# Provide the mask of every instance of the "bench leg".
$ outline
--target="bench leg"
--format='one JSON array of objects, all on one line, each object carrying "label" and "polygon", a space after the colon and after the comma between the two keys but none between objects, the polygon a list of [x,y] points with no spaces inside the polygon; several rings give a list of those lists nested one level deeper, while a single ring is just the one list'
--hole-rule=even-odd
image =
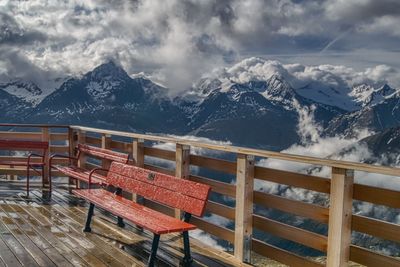
[{"label": "bench leg", "polygon": [[119,217],[117,217],[117,225],[122,228],[125,227],[125,223],[123,222],[123,218]]},{"label": "bench leg", "polygon": [[26,188],[27,192],[27,197],[29,197],[30,186],[29,182],[30,174],[30,169],[28,164],[27,171],[27,185],[26,183],[27,189]]},{"label": "bench leg", "polygon": [[193,260],[191,256],[190,248],[189,235],[188,231],[185,231],[184,233],[183,231],[183,235],[184,251],[183,266],[188,267],[186,266],[191,266]]},{"label": "bench leg", "polygon": [[85,227],[83,230],[83,232],[91,232],[91,228],[90,226],[92,218],[94,211],[94,207],[95,205],[91,203],[90,204],[87,216],[87,218],[86,222]]},{"label": "bench leg", "polygon": [[[122,228],[125,227],[125,223],[123,222],[123,218],[119,217],[117,217],[117,225]],[[117,188],[115,192],[116,195],[121,196],[122,194],[122,190],[121,188]]]},{"label": "bench leg", "polygon": [[158,247],[160,236],[159,234],[154,234],[153,240],[152,247],[148,261],[148,267],[154,267],[154,264],[156,257]]},{"label": "bench leg", "polygon": [[[51,170],[51,166],[49,166],[49,176],[48,174],[49,180],[49,190],[50,194],[52,190],[52,177],[51,173],[52,174]],[[44,167],[42,167],[42,170],[44,174]],[[42,178],[42,181],[44,181],[44,175]]]}]

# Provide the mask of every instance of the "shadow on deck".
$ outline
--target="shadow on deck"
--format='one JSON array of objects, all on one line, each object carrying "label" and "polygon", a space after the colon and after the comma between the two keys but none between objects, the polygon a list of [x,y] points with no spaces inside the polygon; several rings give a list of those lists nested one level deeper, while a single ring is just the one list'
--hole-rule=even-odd
[{"label": "shadow on deck", "polygon": [[[68,188],[60,187],[53,191],[50,200],[47,192],[40,189],[32,190],[28,200],[25,196],[25,187],[21,182],[1,181],[0,186],[0,266],[145,266],[151,246],[151,234],[129,225],[124,229],[118,228],[115,224],[115,218],[96,210],[92,228],[94,232],[87,234],[82,232],[87,210],[87,204],[69,193]],[[204,245],[199,241],[191,239],[192,255],[195,261],[193,266],[236,266],[227,253],[218,251]],[[162,235],[156,266],[179,266],[179,262],[183,255],[180,235]]]}]

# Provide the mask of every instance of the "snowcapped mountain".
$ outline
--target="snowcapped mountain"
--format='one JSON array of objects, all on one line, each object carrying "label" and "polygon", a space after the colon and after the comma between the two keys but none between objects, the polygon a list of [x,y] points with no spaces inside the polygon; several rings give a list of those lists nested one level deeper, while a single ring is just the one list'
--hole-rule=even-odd
[{"label": "snowcapped mountain", "polygon": [[3,122],[23,122],[23,118],[28,115],[31,111],[32,110],[32,106],[28,103],[13,95],[5,91],[1,90],[0,91],[0,120]]},{"label": "snowcapped mountain", "polygon": [[393,165],[398,166],[400,163],[400,127],[393,127],[395,128],[390,128],[378,133],[363,139],[359,142],[366,144],[375,157],[380,159],[386,165]]},{"label": "snowcapped mountain", "polygon": [[377,132],[382,131],[388,128],[393,127],[400,126],[400,93],[395,93],[388,97],[383,99],[385,100],[373,105],[365,105],[362,109],[341,115],[333,119],[325,131],[329,135],[342,134],[351,136],[359,129],[368,129]]},{"label": "snowcapped mountain", "polygon": [[305,107],[314,110],[316,120],[324,126],[333,118],[345,112],[338,108],[318,103],[300,96],[285,79],[281,74],[275,73],[265,80],[237,79],[223,75],[219,78],[202,79],[197,85],[180,97],[176,101],[190,117],[189,125],[192,130],[190,134],[221,140],[229,140],[236,144],[256,146],[274,150],[284,149],[288,145],[299,141],[299,136],[297,132],[297,127],[300,107]]},{"label": "snowcapped mountain", "polygon": [[198,105],[195,113],[192,117],[189,125],[192,130],[191,134],[218,140],[228,140],[236,144],[257,146],[275,150],[284,147],[289,143],[298,141],[298,136],[296,132],[297,116],[296,112],[288,112],[281,106],[274,104],[257,92],[251,91],[239,91],[234,90],[226,92],[217,90],[211,93]]},{"label": "snowcapped mountain", "polygon": [[186,125],[185,116],[181,115],[181,110],[170,101],[166,94],[166,90],[148,80],[141,78],[132,79],[121,67],[111,61],[96,68],[82,77],[69,79],[57,90],[44,99],[34,110],[29,120],[37,122],[50,121],[60,123],[82,124],[101,127],[123,129],[127,130],[171,133],[182,133],[182,129]]},{"label": "snowcapped mountain", "polygon": [[229,87],[233,84],[245,84],[250,82],[257,83],[269,81],[273,81],[273,76],[286,82],[298,95],[318,103],[337,107],[343,110],[350,111],[358,110],[366,105],[375,104],[397,91],[389,86],[385,80],[369,75],[370,69],[363,72],[356,71],[352,69],[341,66],[326,65],[314,66],[306,66],[298,64],[283,64],[277,61],[253,57],[243,60],[228,68],[224,68],[217,71],[213,74],[214,79],[202,79],[200,88],[214,88],[220,86],[223,88]]},{"label": "snowcapped mountain", "polygon": [[66,79],[62,78],[58,78],[58,79],[47,81],[44,86],[40,87],[33,82],[20,80],[18,79],[6,82],[0,83],[0,89],[16,97],[30,105],[34,107],[38,105],[41,101],[58,88]]},{"label": "snowcapped mountain", "polygon": [[129,75],[118,65],[112,62],[102,64],[79,78],[72,78],[57,81],[63,83],[56,90],[40,88],[34,84],[17,80],[0,85],[0,92],[3,96],[0,110],[6,117],[4,121],[17,121],[20,117],[31,122],[69,123],[142,132],[185,134],[192,134],[219,140],[228,140],[238,145],[263,147],[274,150],[281,150],[299,141],[298,127],[300,114],[305,110],[312,113],[316,123],[324,129],[326,135],[349,134],[353,130],[366,127],[376,131],[400,125],[400,114],[397,107],[398,91],[383,82],[364,79],[361,74],[352,74],[351,70],[329,66],[305,66],[297,64],[288,64],[257,58],[248,58],[228,68],[222,68],[201,79],[190,89],[173,98],[170,97],[169,89],[151,81],[143,75]]},{"label": "snowcapped mountain", "polygon": [[366,106],[370,106],[376,104],[383,101],[391,96],[395,93],[396,93],[396,90],[390,87],[389,85],[385,84],[383,86],[376,88],[370,85],[364,84],[360,84],[362,85],[354,86],[352,92],[348,95],[352,97],[353,97],[358,106],[362,108]]}]

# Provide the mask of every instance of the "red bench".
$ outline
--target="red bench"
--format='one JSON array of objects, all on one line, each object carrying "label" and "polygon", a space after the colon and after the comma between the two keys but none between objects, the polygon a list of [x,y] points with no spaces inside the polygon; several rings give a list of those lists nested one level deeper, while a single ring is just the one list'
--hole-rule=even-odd
[{"label": "red bench", "polygon": [[[161,234],[177,232],[183,233],[184,249],[184,255],[183,262],[185,266],[190,266],[192,261],[190,250],[188,231],[196,228],[196,226],[189,223],[192,214],[196,216],[201,216],[203,215],[210,190],[209,186],[191,181],[129,165],[116,162],[112,162],[106,178],[106,183],[117,188],[115,194],[103,189],[86,189],[74,190],[73,193],[80,197],[85,199],[90,203],[84,232],[92,232],[90,227],[95,205],[110,212],[118,217],[118,226],[124,227],[123,219],[135,224],[140,227],[146,229],[154,234],[151,252],[148,261],[148,266],[154,266],[156,255]],[[184,211],[184,215],[182,220],[169,216],[122,197],[121,190],[137,194],[147,199]],[[92,178],[90,174],[89,181],[89,187]]]},{"label": "red bench", "polygon": [[[50,176],[50,190],[52,186],[51,170],[54,169],[59,171],[69,177],[75,179],[89,183],[89,176],[92,172],[83,167],[79,167],[77,163],[82,156],[87,156],[99,159],[105,159],[118,162],[125,163],[129,162],[129,154],[113,151],[108,149],[104,149],[96,147],[83,144],[78,144],[77,149],[77,153],[76,157],[72,157],[64,155],[55,154],[50,157]],[[102,175],[97,173],[93,173],[91,182],[94,183],[100,184],[105,183],[106,177]],[[58,158],[66,158],[70,160],[69,164],[68,166],[56,165],[52,164],[53,159],[57,157]]]},{"label": "red bench", "polygon": [[[45,160],[46,152],[49,147],[49,142],[36,141],[14,140],[0,140],[0,150],[17,151],[21,151],[30,152],[27,158],[20,160],[10,158],[4,159],[0,159],[0,165],[6,165],[12,167],[17,166],[21,166],[26,167],[27,173],[27,196],[29,196],[29,187],[30,171],[31,169],[39,174],[39,171],[35,168],[41,168],[42,182],[43,184],[44,180],[44,166],[46,165]],[[33,161],[32,156],[39,157],[40,161]],[[39,152],[40,154],[34,152]]]}]

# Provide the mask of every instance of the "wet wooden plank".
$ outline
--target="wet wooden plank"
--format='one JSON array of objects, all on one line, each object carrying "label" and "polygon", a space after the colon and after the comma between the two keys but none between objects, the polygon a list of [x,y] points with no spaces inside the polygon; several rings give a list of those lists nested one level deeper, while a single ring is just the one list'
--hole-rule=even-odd
[{"label": "wet wooden plank", "polygon": [[15,267],[22,266],[22,265],[14,254],[1,237],[2,237],[3,233],[0,236],[0,254],[1,262],[5,264],[6,266]]},{"label": "wet wooden plank", "polygon": [[39,207],[31,206],[25,207],[31,214],[35,214],[35,217],[42,217],[49,220],[51,227],[47,227],[51,232],[55,234],[58,239],[71,249],[85,261],[88,265],[93,266],[106,266],[106,264],[96,257],[94,254],[96,254],[96,247],[89,248],[89,245],[85,243],[85,240],[81,240],[79,241],[73,238],[69,234],[69,229],[58,219],[54,217],[51,217],[43,206]]},{"label": "wet wooden plank", "polygon": [[22,244],[18,242],[18,240],[10,233],[6,233],[8,234],[2,234],[2,238],[3,240],[17,258],[24,266],[39,266],[38,264],[30,254],[25,249]]},{"label": "wet wooden plank", "polygon": [[10,212],[7,213],[1,208],[5,205],[0,205],[0,209],[5,212],[0,213],[0,219],[2,224],[9,230],[11,235],[20,243],[29,254],[36,262],[40,266],[55,266],[55,263],[50,260],[32,241],[24,232],[20,230],[17,224],[16,220],[18,219],[18,215]]},{"label": "wet wooden plank", "polygon": [[[61,266],[66,267],[73,265],[67,261],[47,240],[43,238],[28,224],[27,224],[25,220],[19,217],[13,221],[17,224],[19,229],[42,251],[52,262],[57,264],[57,266]],[[0,206],[1,211],[8,212],[6,211],[17,213],[7,205],[4,204]]]},{"label": "wet wooden plank", "polygon": [[7,267],[7,266],[1,257],[0,258],[0,267]]},{"label": "wet wooden plank", "polygon": [[37,233],[43,238],[47,240],[57,251],[59,253],[65,257],[73,266],[87,266],[89,265],[70,248],[61,241],[55,233],[51,231],[51,226],[45,226],[41,225],[39,221],[30,214],[32,213],[28,213],[23,205],[18,205],[14,203],[8,203],[9,205],[14,211],[19,213],[24,219],[35,231]]}]

